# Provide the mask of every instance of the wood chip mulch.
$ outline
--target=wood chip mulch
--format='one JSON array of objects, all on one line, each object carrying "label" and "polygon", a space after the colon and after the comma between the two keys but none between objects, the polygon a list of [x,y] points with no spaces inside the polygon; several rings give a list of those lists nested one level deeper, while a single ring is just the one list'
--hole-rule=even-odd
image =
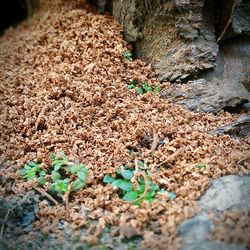
[{"label": "wood chip mulch", "polygon": [[[72,224],[75,230],[85,226],[88,219],[95,219],[99,222],[90,226],[86,240],[94,244],[97,237],[108,224],[117,226],[118,231],[113,233],[129,238],[135,235],[143,236],[142,249],[179,249],[180,243],[177,233],[177,227],[183,220],[192,216],[197,212],[196,201],[210,185],[212,179],[225,175],[236,173],[242,175],[248,173],[250,169],[249,162],[242,160],[249,152],[249,144],[231,139],[228,135],[216,136],[208,133],[212,129],[230,122],[235,118],[227,112],[216,115],[191,113],[153,93],[140,95],[126,86],[134,79],[146,82],[154,86],[160,85],[150,67],[140,60],[129,61],[125,59],[124,52],[132,48],[122,38],[122,28],[113,17],[97,15],[84,1],[50,1],[42,0],[39,11],[14,29],[8,29],[0,39],[0,156],[5,159],[6,164],[0,175],[15,178],[15,184],[11,187],[1,186],[0,194],[4,196],[9,189],[16,193],[33,188],[34,184],[25,183],[11,166],[22,167],[28,160],[48,162],[50,152],[64,150],[71,160],[78,159],[90,169],[87,187],[71,196],[68,211],[61,205],[54,206],[45,202],[41,202],[36,227],[46,232],[56,232],[59,219],[64,219]],[[102,181],[105,174],[113,173],[118,166],[127,162],[134,161],[134,155],[130,155],[129,150],[133,147],[142,153],[143,159],[152,169],[152,179],[163,188],[175,193],[177,198],[171,201],[159,196],[152,204],[144,203],[139,207],[133,206],[119,198],[114,188],[109,185],[104,185]],[[149,151],[155,137],[160,141],[154,151],[154,158],[150,157]],[[201,162],[207,166],[200,169],[194,166]],[[167,83],[162,85],[162,89],[170,87]]]}]

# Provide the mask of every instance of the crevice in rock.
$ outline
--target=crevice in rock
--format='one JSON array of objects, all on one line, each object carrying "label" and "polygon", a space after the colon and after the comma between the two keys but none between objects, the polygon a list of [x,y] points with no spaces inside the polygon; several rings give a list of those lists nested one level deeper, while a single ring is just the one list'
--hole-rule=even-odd
[{"label": "crevice in rock", "polygon": [[32,14],[39,4],[39,0],[8,0],[1,4],[0,11],[0,34],[4,32],[4,30],[11,26],[15,26],[20,22]]}]

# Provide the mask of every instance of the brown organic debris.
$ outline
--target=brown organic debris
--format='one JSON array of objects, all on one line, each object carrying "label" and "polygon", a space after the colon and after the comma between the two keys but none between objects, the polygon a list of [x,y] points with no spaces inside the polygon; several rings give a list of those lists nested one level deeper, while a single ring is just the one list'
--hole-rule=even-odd
[{"label": "brown organic debris", "polygon": [[[105,226],[109,224],[118,228],[117,233],[129,238],[137,234],[144,236],[141,249],[175,249],[179,247],[179,239],[177,235],[177,226],[185,219],[195,215],[197,210],[196,201],[209,186],[212,179],[229,174],[247,174],[250,169],[249,162],[244,158],[249,150],[249,143],[242,141],[236,141],[225,135],[217,136],[207,133],[216,127],[227,124],[236,118],[225,111],[217,115],[192,113],[152,93],[139,95],[133,90],[128,90],[127,86],[131,80],[136,79],[146,82],[154,87],[160,85],[150,67],[140,60],[127,61],[124,56],[124,52],[132,48],[123,40],[122,28],[113,17],[97,15],[84,1],[78,0],[65,1],[61,0],[50,1],[40,0],[40,10],[29,19],[24,21],[14,29],[10,27],[0,39],[0,80],[1,84],[0,99],[0,159],[5,159],[3,163],[5,167],[0,173],[2,178],[14,180],[10,183],[0,181],[0,193],[4,196],[10,193],[15,194],[33,189],[35,184],[24,181],[16,172],[16,168],[22,168],[28,160],[49,163],[49,153],[64,150],[66,155],[73,160],[78,159],[89,168],[88,183],[84,189],[65,197],[66,209],[64,205],[55,200],[51,207],[46,200],[40,202],[35,228],[47,233],[51,232],[61,235],[61,231],[56,227],[63,218],[75,231],[87,226],[87,221],[98,221],[98,225],[89,230],[86,240],[91,244],[97,244],[98,238]],[[152,180],[163,188],[176,194],[177,198],[171,202],[163,195],[156,198],[152,204],[144,201],[139,208],[119,198],[116,188],[109,185],[104,185],[102,180],[105,175],[114,173],[117,167],[128,162],[134,162],[136,156],[129,154],[128,147],[135,147],[152,170]],[[140,144],[141,139],[153,133],[153,137],[148,149]],[[207,167],[199,169],[194,166],[201,162]],[[45,198],[50,199],[45,193],[39,189]],[[166,83],[162,88],[169,88]],[[147,152],[153,153],[154,159]],[[158,147],[159,137],[162,141]],[[49,192],[45,185],[44,191]]]}]

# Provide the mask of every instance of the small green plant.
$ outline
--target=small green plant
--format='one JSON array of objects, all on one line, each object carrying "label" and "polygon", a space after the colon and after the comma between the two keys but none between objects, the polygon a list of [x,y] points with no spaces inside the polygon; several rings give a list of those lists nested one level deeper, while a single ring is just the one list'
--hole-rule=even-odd
[{"label": "small green plant", "polygon": [[[129,169],[126,165],[122,165],[119,169],[116,170],[115,175],[105,175],[103,182],[105,183],[109,183],[113,186],[118,187],[120,197],[126,201],[131,202],[135,205],[140,205],[141,201],[146,201],[153,202],[157,193],[162,192],[163,194],[164,189],[160,189],[158,185],[153,183],[150,178],[150,175],[144,171],[138,170],[140,171],[136,173],[135,169]],[[144,164],[143,161],[138,161],[137,164],[139,168]],[[143,168],[146,168],[145,164]]]},{"label": "small green plant", "polygon": [[124,55],[126,59],[127,60],[132,61],[133,60],[132,56],[133,58],[133,54],[129,51],[125,51]]},{"label": "small green plant", "polygon": [[72,191],[76,191],[82,189],[86,184],[87,180],[88,170],[85,165],[81,164],[83,163],[78,163],[70,162],[63,152],[61,152],[56,155],[57,154],[51,154],[50,157],[53,160],[51,164],[54,168],[51,174],[51,178],[53,182],[50,186],[50,191],[55,194],[56,193],[63,195],[68,192]]},{"label": "small green plant", "polygon": [[[87,181],[88,170],[86,166],[81,163],[75,162],[70,162],[66,156],[63,151],[56,154],[51,154],[50,156],[51,162],[51,167],[47,166],[47,168],[53,168],[52,170],[48,170],[47,177],[50,180],[49,189],[52,195],[60,195],[65,201],[65,197],[68,197],[69,193],[73,191],[77,191],[81,189],[86,185]],[[34,162],[30,161],[25,165],[23,169],[19,171],[20,175],[25,179],[29,181],[30,180],[37,180],[40,186],[46,184],[46,172],[40,167],[46,164],[38,164]]]},{"label": "small green plant", "polygon": [[147,83],[145,82],[134,80],[132,80],[128,86],[128,89],[136,89],[138,94],[143,95],[141,94],[153,92],[157,94],[160,93],[161,90],[160,86],[158,86],[154,88]]},{"label": "small green plant", "polygon": [[207,166],[205,164],[199,163],[200,164],[196,164],[195,167],[201,169],[201,168],[205,168]]},{"label": "small green plant", "polygon": [[38,164],[32,161],[29,161],[24,167],[23,169],[19,171],[20,175],[25,179],[29,181],[30,180],[38,180],[36,181],[40,184],[38,185],[44,185],[46,181],[45,177],[46,175],[46,173],[43,169],[42,171],[41,165],[43,164]]}]

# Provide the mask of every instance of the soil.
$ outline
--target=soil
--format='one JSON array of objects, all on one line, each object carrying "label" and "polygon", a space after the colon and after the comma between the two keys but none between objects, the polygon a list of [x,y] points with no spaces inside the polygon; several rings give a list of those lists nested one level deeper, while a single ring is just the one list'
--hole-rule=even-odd
[{"label": "soil", "polygon": [[[53,3],[43,0],[37,13],[14,29],[8,29],[0,39],[0,141],[1,183],[0,192],[4,218],[1,222],[1,245],[10,249],[90,249],[141,249],[179,249],[181,240],[178,234],[177,227],[182,221],[195,215],[199,209],[197,200],[209,188],[211,181],[225,175],[234,174],[243,175],[249,173],[249,140],[235,140],[226,135],[216,135],[209,133],[220,126],[224,126],[236,120],[239,116],[223,112],[216,114],[201,114],[187,111],[154,93],[140,95],[134,90],[127,89],[131,79],[140,80],[156,87],[160,85],[149,65],[139,60],[129,61],[124,57],[124,52],[132,48],[123,39],[122,28],[112,16],[99,15],[83,1],[65,1],[55,0]],[[73,161],[78,159],[89,168],[88,182],[86,187],[70,196],[68,208],[59,198],[56,205],[38,191],[36,182],[25,182],[17,172],[29,160],[48,163],[50,153],[62,150]],[[112,174],[120,165],[133,162],[140,158],[150,166],[152,180],[163,188],[176,194],[176,199],[171,201],[166,197],[158,195],[152,203],[144,202],[139,206],[134,206],[119,197],[115,188],[102,182],[105,174]],[[9,228],[21,221],[20,231],[16,234]],[[150,156],[150,149],[156,137],[158,141],[154,151],[154,157]],[[169,83],[161,84],[162,91],[169,89]],[[135,147],[140,156],[128,153]],[[23,208],[19,205],[28,203],[34,207]],[[205,168],[196,168],[199,163],[205,164]],[[20,196],[24,198],[20,204]],[[213,235],[216,239],[216,229]]]}]

